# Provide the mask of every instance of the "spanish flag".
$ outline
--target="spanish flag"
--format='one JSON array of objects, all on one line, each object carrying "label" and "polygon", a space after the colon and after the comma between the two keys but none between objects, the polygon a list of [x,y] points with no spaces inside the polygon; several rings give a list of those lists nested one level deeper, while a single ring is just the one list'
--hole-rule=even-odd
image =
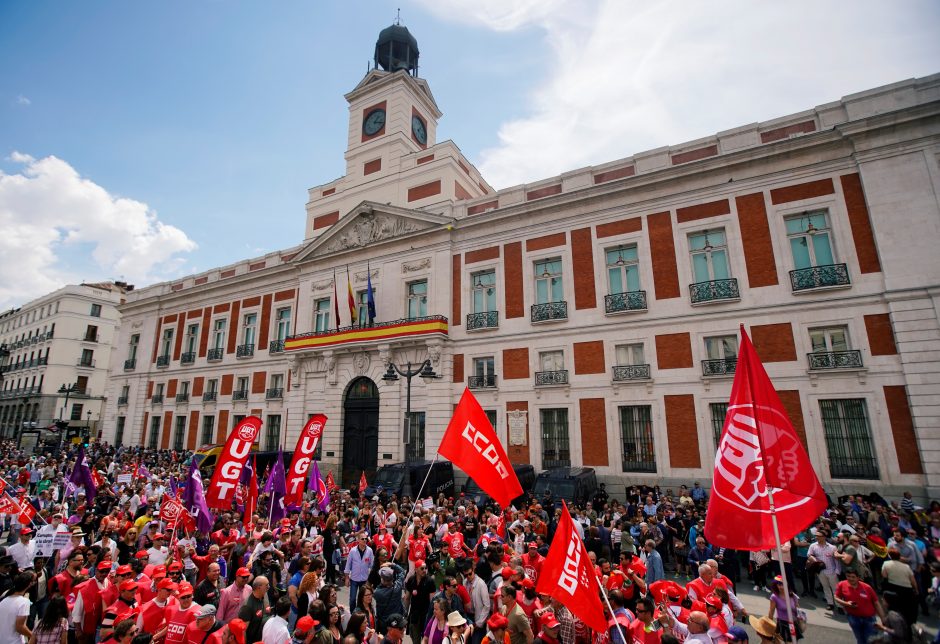
[{"label": "spanish flag", "polygon": [[347,265],[347,280],[348,298],[348,302],[351,318],[351,326],[355,326],[358,321],[358,309],[351,284],[348,267]]}]

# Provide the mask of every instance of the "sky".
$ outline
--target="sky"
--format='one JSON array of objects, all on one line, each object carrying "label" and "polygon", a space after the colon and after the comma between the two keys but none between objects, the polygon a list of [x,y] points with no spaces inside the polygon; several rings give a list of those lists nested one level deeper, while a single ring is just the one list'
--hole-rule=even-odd
[{"label": "sky", "polygon": [[226,0],[170,0],[165,2],[10,0],[0,2],[0,264],[0,310],[16,307],[66,284],[121,279],[140,286],[192,274],[302,243],[307,189],[339,177],[343,173],[348,113],[344,97],[368,71],[378,31],[400,18],[420,43],[419,75],[427,80],[443,113],[437,140],[452,139],[495,188],[503,188],[808,109],[872,87],[940,72],[940,3],[930,0],[831,2],[826,0],[755,3],[750,1],[514,0],[282,0],[272,3]]}]

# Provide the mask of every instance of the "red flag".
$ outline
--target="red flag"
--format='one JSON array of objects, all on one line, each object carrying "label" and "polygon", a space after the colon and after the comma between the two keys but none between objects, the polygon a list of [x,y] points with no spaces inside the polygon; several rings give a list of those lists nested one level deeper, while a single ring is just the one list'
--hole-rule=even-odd
[{"label": "red flag", "polygon": [[538,576],[537,593],[546,594],[556,599],[572,613],[593,630],[603,633],[607,631],[607,623],[600,597],[599,583],[587,551],[572,521],[566,504],[563,504],[563,511],[548,554]]},{"label": "red flag", "polygon": [[299,437],[286,478],[286,488],[287,492],[284,501],[285,506],[292,505],[300,506],[303,501],[304,483],[307,476],[311,460],[322,435],[327,418],[324,414],[316,414],[306,423]]},{"label": "red flag", "polygon": [[160,507],[160,518],[168,524],[168,528],[171,529],[181,520],[181,516],[185,513],[184,507],[178,498],[168,494],[165,494]]},{"label": "red flag", "polygon": [[0,514],[19,514],[21,510],[18,504],[7,494],[3,494],[0,498]]},{"label": "red flag", "polygon": [[22,501],[20,504],[20,513],[18,517],[18,522],[22,525],[30,525],[37,512],[35,507],[27,501]]},{"label": "red flag", "polygon": [[2,494],[5,489],[6,485],[6,483],[4,479],[0,478],[0,494]]},{"label": "red flag", "polygon": [[510,462],[498,438],[485,413],[469,389],[466,388],[449,424],[438,450],[440,454],[458,466],[502,507],[508,506],[512,500],[522,494],[522,489]]},{"label": "red flag", "polygon": [[247,497],[245,503],[245,510],[243,520],[244,525],[248,525],[252,523],[252,519],[257,507],[258,493],[258,485],[256,459],[253,458],[251,470],[251,476],[248,484]]},{"label": "red flag", "polygon": [[827,500],[809,458],[789,420],[781,402],[742,325],[740,347],[730,401],[716,457],[712,495],[706,517],[705,533],[709,542],[720,547],[747,550],[761,550],[775,547],[768,493],[768,485],[772,490],[781,543],[788,541],[818,518],[827,506]]},{"label": "red flag", "polygon": [[246,416],[230,434],[214,471],[206,496],[208,507],[216,509],[230,510],[242,469],[253,444],[259,433],[262,423],[261,419],[255,416]]},{"label": "red flag", "polygon": [[331,470],[327,475],[325,482],[328,492],[332,493],[333,491],[337,489]]},{"label": "red flag", "polygon": [[368,486],[364,471],[363,470],[360,480],[358,489],[360,496],[363,495]]}]

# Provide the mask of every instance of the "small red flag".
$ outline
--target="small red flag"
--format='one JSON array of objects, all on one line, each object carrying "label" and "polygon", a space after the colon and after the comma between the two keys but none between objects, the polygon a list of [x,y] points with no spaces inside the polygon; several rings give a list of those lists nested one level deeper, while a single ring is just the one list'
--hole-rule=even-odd
[{"label": "small red flag", "polygon": [[522,489],[510,462],[497,436],[484,411],[469,389],[465,388],[464,392],[445,433],[438,452],[459,467],[502,507],[507,507],[515,497],[522,495]]},{"label": "small red flag", "polygon": [[360,495],[363,495],[368,486],[368,485],[364,471],[363,470],[360,480],[358,489]]},{"label": "small red flag", "polygon": [[337,487],[331,471],[326,476],[325,484],[329,493],[331,493],[338,488]]},{"label": "small red flag", "polygon": [[25,500],[20,503],[20,513],[18,517],[18,522],[22,525],[30,525],[37,512],[35,508],[29,501]]},{"label": "small red flag", "polygon": [[252,519],[257,507],[258,493],[258,486],[256,458],[252,457],[251,475],[249,480],[245,504],[245,508],[243,522],[246,526],[252,523]]},{"label": "small red flag", "polygon": [[776,547],[767,487],[772,488],[781,543],[786,542],[815,521],[829,505],[809,458],[792,425],[779,398],[742,325],[742,336],[727,415],[716,455],[712,494],[706,519],[705,534],[709,542],[720,547],[745,550],[761,550]]},{"label": "small red flag", "polygon": [[607,622],[600,596],[600,587],[592,564],[582,540],[574,526],[566,505],[563,504],[562,516],[557,528],[548,554],[542,565],[537,584],[537,593],[546,594],[556,599],[572,613],[593,630],[602,633],[607,632]]}]

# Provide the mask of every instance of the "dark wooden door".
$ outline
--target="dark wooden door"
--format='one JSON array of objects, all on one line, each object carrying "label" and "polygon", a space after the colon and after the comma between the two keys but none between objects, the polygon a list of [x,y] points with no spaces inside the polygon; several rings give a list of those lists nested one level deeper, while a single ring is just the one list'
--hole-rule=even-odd
[{"label": "dark wooden door", "polygon": [[378,435],[379,401],[377,389],[372,381],[366,378],[360,378],[353,382],[348,391],[344,405],[343,444],[342,486],[351,489],[357,489],[361,475],[364,471],[367,479],[371,480],[376,471],[378,451]]}]

